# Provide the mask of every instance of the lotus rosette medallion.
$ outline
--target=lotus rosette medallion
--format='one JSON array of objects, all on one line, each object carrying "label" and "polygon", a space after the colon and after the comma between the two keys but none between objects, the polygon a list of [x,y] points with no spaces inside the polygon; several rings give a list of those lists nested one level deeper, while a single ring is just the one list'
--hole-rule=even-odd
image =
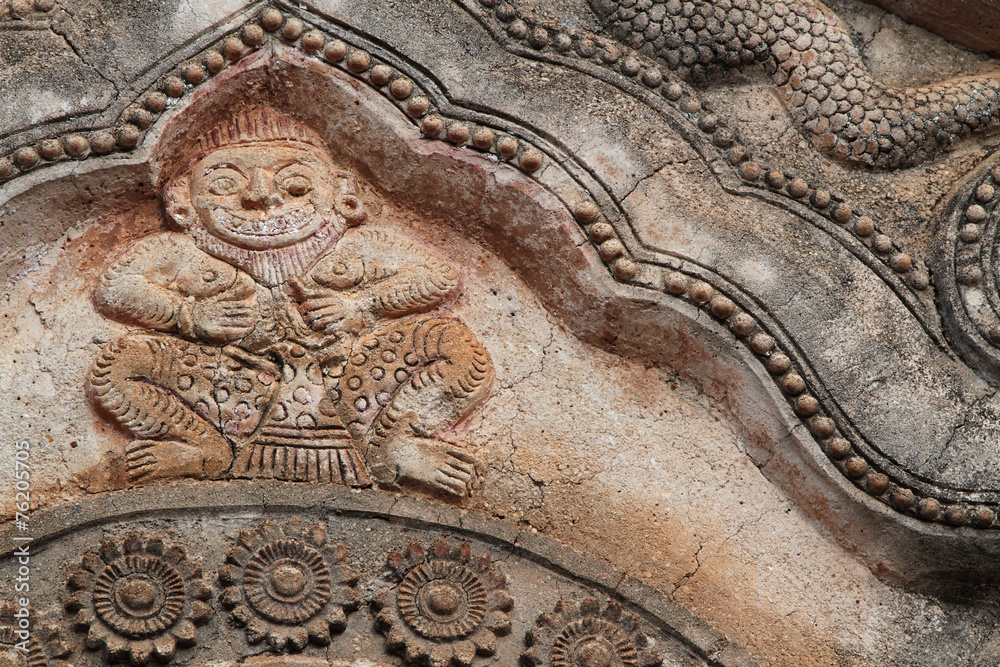
[{"label": "lotus rosette medallion", "polygon": [[291,520],[282,525],[266,520],[257,529],[241,531],[236,546],[227,555],[227,563],[220,569],[219,578],[223,586],[221,601],[236,624],[245,628],[248,642],[253,645],[266,641],[277,652],[301,651],[308,643],[328,645],[332,634],[343,632],[347,624],[347,614],[359,607],[360,599],[356,589],[357,575],[345,562],[348,553],[344,546],[328,544],[325,529],[319,525],[305,526],[299,520]]},{"label": "lotus rosette medallion", "polygon": [[589,597],[581,601],[561,599],[551,613],[543,614],[528,632],[525,639],[528,648],[522,655],[521,663],[528,666],[575,667],[661,667],[664,659],[653,649],[654,640],[640,630],[638,615],[624,612],[620,604],[614,603],[603,604],[595,598]]},{"label": "lotus rosette medallion", "polygon": [[136,665],[173,660],[177,647],[191,647],[197,642],[196,626],[208,621],[214,611],[209,604],[211,589],[203,579],[200,564],[187,559],[182,547],[166,544],[159,538],[144,538],[134,532],[122,540],[110,539],[104,541],[98,552],[85,552],[78,567],[70,573],[67,584],[71,594],[65,604],[66,611],[76,614],[73,620],[76,630],[87,633],[86,646],[94,651],[102,648],[109,662],[128,661]]},{"label": "lotus rosette medallion", "polygon": [[509,634],[511,625],[508,615],[513,606],[513,598],[506,590],[506,577],[493,566],[488,555],[472,557],[470,544],[464,542],[454,546],[442,539],[435,542],[427,552],[419,543],[411,543],[404,554],[394,552],[388,555],[388,564],[397,583],[393,588],[381,591],[373,600],[377,613],[377,625],[385,632],[389,650],[402,654],[408,663],[427,664],[432,667],[471,666],[476,656],[493,656],[497,647],[497,637]]}]

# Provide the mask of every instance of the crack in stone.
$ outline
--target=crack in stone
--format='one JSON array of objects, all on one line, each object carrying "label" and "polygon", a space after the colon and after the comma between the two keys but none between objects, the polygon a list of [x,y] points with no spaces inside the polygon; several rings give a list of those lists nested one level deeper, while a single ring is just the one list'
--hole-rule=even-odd
[{"label": "crack in stone", "polygon": [[[121,92],[116,82],[109,78],[96,67],[88,61],[70,38],[68,30],[60,30],[55,21],[49,26],[52,33],[62,38],[65,43],[73,52],[81,63],[85,65],[113,88],[117,97]],[[69,16],[71,21],[76,25],[78,25],[75,15],[67,9],[64,5],[61,9]]]}]

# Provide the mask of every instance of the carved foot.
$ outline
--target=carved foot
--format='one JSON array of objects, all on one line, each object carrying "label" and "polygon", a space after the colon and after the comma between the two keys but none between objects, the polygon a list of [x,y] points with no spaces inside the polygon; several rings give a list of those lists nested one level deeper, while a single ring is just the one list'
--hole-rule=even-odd
[{"label": "carved foot", "polygon": [[[388,457],[386,468],[391,468],[393,473],[386,481],[393,483],[421,485],[435,491],[462,497],[467,496],[478,486],[475,457],[459,448],[438,439],[413,436],[398,436],[380,447]],[[378,472],[373,466],[373,472]]]},{"label": "carved foot", "polygon": [[126,446],[126,461],[130,480],[138,484],[158,479],[185,478],[204,479],[221,477],[227,470],[231,462],[231,454],[227,458],[207,455],[204,448],[186,442],[174,440],[135,440]]}]

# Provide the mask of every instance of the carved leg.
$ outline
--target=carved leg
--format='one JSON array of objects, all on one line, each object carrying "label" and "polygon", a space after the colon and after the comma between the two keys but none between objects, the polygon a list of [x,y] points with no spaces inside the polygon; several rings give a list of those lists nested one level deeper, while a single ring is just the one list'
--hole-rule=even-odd
[{"label": "carved leg", "polygon": [[[128,445],[126,452],[129,474],[133,481],[180,477],[217,478],[225,474],[233,459],[231,445],[207,419],[217,415],[218,409],[211,407],[210,384],[204,377],[214,369],[218,355],[203,351],[195,345],[164,335],[136,333],[124,336],[109,343],[96,359],[88,381],[88,391],[95,404],[111,416],[115,422],[138,438]],[[178,396],[192,395],[198,413]],[[196,400],[200,392],[205,399]]]},{"label": "carved leg", "polygon": [[363,447],[373,476],[383,484],[411,482],[456,495],[467,495],[476,483],[475,459],[465,451],[436,437],[452,428],[487,396],[494,377],[493,366],[486,351],[468,328],[458,321],[437,318],[415,317],[396,321],[361,338],[352,348],[352,354],[339,385],[342,418]]}]

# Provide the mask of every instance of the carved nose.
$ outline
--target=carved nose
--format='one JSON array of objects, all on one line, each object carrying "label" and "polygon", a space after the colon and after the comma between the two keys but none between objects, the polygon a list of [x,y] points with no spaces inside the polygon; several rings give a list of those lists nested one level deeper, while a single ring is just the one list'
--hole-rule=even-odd
[{"label": "carved nose", "polygon": [[279,194],[267,184],[260,170],[253,170],[250,175],[250,182],[247,188],[243,191],[241,199],[243,207],[247,209],[267,209],[280,205],[283,201]]}]

